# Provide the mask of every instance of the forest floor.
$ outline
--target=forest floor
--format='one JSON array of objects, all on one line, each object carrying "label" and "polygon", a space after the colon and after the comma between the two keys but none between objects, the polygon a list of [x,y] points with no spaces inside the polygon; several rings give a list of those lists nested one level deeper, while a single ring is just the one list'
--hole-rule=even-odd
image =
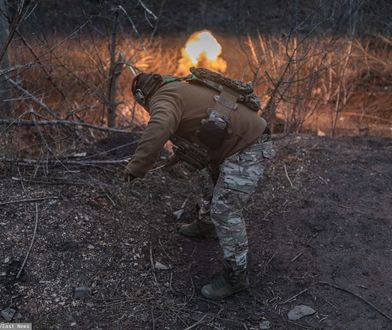
[{"label": "forest floor", "polygon": [[[48,169],[11,165],[0,167],[0,309],[5,314],[7,306],[16,311],[11,322],[32,322],[35,329],[260,329],[265,328],[276,329],[392,329],[392,140],[378,137],[344,137],[332,138],[307,135],[276,136],[277,157],[270,164],[260,185],[245,212],[250,244],[250,290],[223,301],[215,302],[201,298],[200,289],[221,266],[221,252],[216,240],[189,240],[176,233],[177,221],[173,215],[187,199],[183,221],[190,221],[196,214],[194,207],[200,190],[195,174],[190,180],[180,176],[178,171],[159,170],[148,174],[144,180],[136,180],[129,186],[121,181],[121,166],[96,165],[90,166],[67,165]],[[82,159],[128,142],[130,137],[116,137],[97,143]],[[288,320],[287,313],[296,305],[306,305],[316,310],[314,314],[295,321]],[[132,145],[99,155],[99,159],[118,159],[128,155],[135,149]],[[16,279],[34,236],[34,242],[20,277]],[[17,202],[35,198],[49,198],[35,202]]]}]

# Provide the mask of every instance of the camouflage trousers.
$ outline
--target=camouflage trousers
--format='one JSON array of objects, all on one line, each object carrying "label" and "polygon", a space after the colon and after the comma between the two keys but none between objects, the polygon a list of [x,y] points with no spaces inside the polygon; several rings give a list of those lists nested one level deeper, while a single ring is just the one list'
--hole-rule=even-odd
[{"label": "camouflage trousers", "polygon": [[224,256],[233,268],[240,271],[246,269],[247,265],[248,242],[245,223],[242,213],[244,208],[248,205],[249,200],[258,183],[263,176],[264,170],[269,159],[273,158],[275,154],[270,135],[263,134],[256,142],[245,149],[225,159],[221,165],[218,179],[212,191],[212,199],[207,197],[202,201],[199,213],[199,220],[207,222],[212,221],[215,227]]}]

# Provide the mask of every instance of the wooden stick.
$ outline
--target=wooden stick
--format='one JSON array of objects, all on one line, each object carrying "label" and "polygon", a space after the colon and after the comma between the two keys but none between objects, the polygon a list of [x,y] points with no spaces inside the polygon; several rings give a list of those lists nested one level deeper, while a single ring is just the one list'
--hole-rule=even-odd
[{"label": "wooden stick", "polygon": [[16,279],[19,279],[26,263],[32,248],[36,235],[38,223],[38,205],[37,203],[35,204],[36,208],[35,224],[34,229],[33,236],[31,240],[30,245],[24,260],[16,276]]},{"label": "wooden stick", "polygon": [[287,169],[285,164],[284,163],[284,168],[286,176],[292,188],[294,188],[294,186],[288,174]]},{"label": "wooden stick", "polygon": [[89,128],[101,131],[105,131],[109,132],[129,134],[136,133],[140,133],[140,131],[132,131],[115,128],[101,126],[83,122],[78,121],[62,120],[61,119],[55,120],[41,120],[37,121],[18,119],[15,120],[11,119],[0,119],[0,125],[8,125],[6,124],[21,126],[30,126],[41,125],[52,126],[56,125],[73,126],[77,126]]},{"label": "wooden stick", "polygon": [[[132,158],[124,158],[126,159],[106,160],[93,160],[85,161],[67,160],[61,161],[61,164],[66,165],[79,165],[83,166],[96,165],[106,165],[127,164]],[[56,160],[41,160],[43,161],[32,159],[28,159],[24,158],[20,159],[4,158],[0,158],[0,162],[12,163],[16,163],[20,165],[32,166],[35,165],[51,165],[55,166],[60,164],[60,162]]]},{"label": "wooden stick", "polygon": [[293,262],[299,258],[304,252],[303,251],[301,252],[295,256],[291,259],[291,262]]},{"label": "wooden stick", "polygon": [[47,197],[35,198],[28,199],[14,200],[0,203],[0,206],[4,206],[5,205],[18,203],[31,202],[41,201],[45,200],[54,199],[59,199],[59,197],[54,197],[56,196],[50,197],[51,196]]},{"label": "wooden stick", "polygon": [[319,284],[326,285],[342,291],[350,294],[361,300],[378,312],[380,314],[389,320],[392,321],[392,317],[386,314],[375,306],[375,305],[367,300],[361,296],[347,289],[343,288],[331,283],[320,281]]},{"label": "wooden stick", "polygon": [[63,179],[63,180],[50,181],[36,180],[27,179],[23,178],[13,177],[10,179],[14,181],[19,181],[23,186],[23,183],[39,184],[52,185],[67,185],[65,184],[74,185],[80,185],[85,186],[94,185],[90,182],[84,181],[75,181]]}]

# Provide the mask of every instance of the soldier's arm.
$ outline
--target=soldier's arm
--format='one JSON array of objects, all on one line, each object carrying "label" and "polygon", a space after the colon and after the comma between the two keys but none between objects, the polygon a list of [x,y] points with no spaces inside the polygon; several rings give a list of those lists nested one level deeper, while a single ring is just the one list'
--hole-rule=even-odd
[{"label": "soldier's arm", "polygon": [[144,177],[147,172],[153,167],[164,145],[175,132],[177,130],[181,117],[179,100],[174,97],[166,96],[160,96],[150,101],[150,119],[146,128],[142,135],[135,153],[126,168],[126,172],[127,172],[136,177]]}]

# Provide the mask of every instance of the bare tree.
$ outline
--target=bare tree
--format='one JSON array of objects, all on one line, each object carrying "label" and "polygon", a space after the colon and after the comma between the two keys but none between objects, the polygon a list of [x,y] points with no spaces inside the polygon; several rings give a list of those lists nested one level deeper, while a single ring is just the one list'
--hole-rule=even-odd
[{"label": "bare tree", "polygon": [[[7,50],[7,46],[6,44],[9,38],[9,25],[8,21],[6,17],[6,8],[7,8],[5,0],[0,0],[0,49],[2,53],[0,56],[0,71],[9,68],[9,62]],[[10,92],[9,90],[9,86],[6,79],[0,74],[0,118],[4,118],[10,116],[10,109],[9,105],[6,100],[9,99]]]}]

